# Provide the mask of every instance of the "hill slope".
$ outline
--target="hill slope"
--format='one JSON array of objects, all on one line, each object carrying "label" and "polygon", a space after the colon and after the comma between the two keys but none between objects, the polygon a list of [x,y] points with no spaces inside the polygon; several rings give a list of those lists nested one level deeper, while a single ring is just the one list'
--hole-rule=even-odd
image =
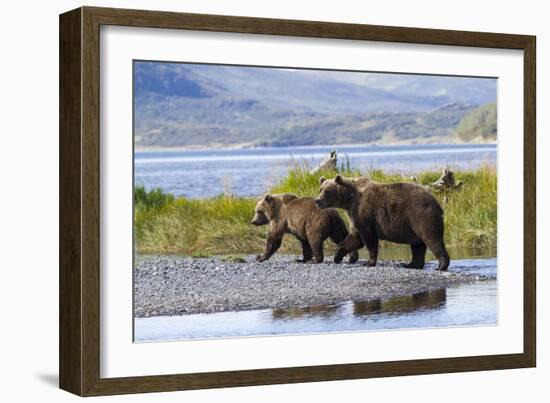
[{"label": "hill slope", "polygon": [[426,142],[441,136],[451,139],[455,128],[462,118],[478,104],[494,101],[496,94],[496,80],[466,78],[320,71],[148,62],[136,62],[134,71],[135,133],[136,147],[174,147],[208,145],[270,145],[274,146],[409,141]]},{"label": "hill slope", "polygon": [[474,141],[479,142],[496,141],[497,133],[497,112],[496,103],[491,103],[475,109],[466,115],[460,122],[456,130],[456,135],[460,140],[470,142]]}]

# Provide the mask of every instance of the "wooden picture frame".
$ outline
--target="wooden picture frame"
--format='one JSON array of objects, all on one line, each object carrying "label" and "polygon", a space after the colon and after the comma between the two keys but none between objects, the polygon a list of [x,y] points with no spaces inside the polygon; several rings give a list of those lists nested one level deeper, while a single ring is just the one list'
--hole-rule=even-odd
[{"label": "wooden picture frame", "polygon": [[[536,82],[536,42],[534,36],[319,22],[101,8],[82,7],[60,15],[60,318],[60,388],[78,395],[85,396],[227,387],[336,380],[533,367],[536,362],[536,291],[535,286],[536,260],[536,148],[535,144]],[[160,28],[342,39],[524,50],[524,262],[523,353],[498,355],[282,368],[115,378],[100,378],[100,279],[99,275],[100,215],[99,79],[100,69],[100,29],[102,25]]]}]

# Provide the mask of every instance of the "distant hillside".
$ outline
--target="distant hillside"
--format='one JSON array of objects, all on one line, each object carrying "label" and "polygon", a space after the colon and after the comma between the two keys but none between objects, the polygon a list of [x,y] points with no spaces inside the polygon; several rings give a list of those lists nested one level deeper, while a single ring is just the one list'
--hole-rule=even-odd
[{"label": "distant hillside", "polygon": [[426,143],[431,139],[451,136],[460,120],[473,109],[473,107],[459,104],[452,104],[429,112],[387,113],[370,113],[359,115],[338,116],[301,123],[277,130],[266,140],[257,142],[262,146],[275,146],[337,144],[377,143],[407,142]]},{"label": "distant hillside", "polygon": [[470,142],[474,141],[479,142],[496,141],[497,135],[497,112],[496,103],[491,103],[475,109],[466,115],[460,122],[455,133],[460,140]]},{"label": "distant hillside", "polygon": [[272,146],[385,142],[428,142],[441,137],[451,140],[456,127],[463,117],[480,104],[496,101],[496,80],[431,76],[359,73],[186,64],[137,62],[134,69],[135,135],[136,147],[175,147],[225,145],[268,145]]}]

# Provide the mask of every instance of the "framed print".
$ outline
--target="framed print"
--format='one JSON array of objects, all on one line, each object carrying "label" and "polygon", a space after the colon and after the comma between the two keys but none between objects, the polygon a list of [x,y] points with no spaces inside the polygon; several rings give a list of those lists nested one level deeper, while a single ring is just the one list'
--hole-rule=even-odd
[{"label": "framed print", "polygon": [[84,7],[60,15],[60,388],[83,396],[533,367],[536,363],[535,282],[536,197],[535,122],[535,36]]}]

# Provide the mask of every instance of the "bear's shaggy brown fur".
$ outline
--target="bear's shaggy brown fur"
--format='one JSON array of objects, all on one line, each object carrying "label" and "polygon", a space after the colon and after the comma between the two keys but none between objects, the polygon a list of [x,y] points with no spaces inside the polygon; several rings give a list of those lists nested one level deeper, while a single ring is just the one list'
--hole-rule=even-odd
[{"label": "bear's shaggy brown fur", "polygon": [[[324,260],[323,249],[323,243],[328,237],[337,245],[348,237],[348,230],[343,220],[335,209],[326,209],[322,210],[317,207],[313,198],[299,198],[293,194],[272,195],[268,194],[258,201],[251,224],[262,225],[271,224],[264,253],[257,256],[257,261],[264,261],[270,258],[280,247],[284,234],[288,233],[294,235],[301,243],[304,258],[296,261],[307,262],[313,258],[317,264]],[[350,255],[349,263],[355,263],[358,259],[357,251],[352,251]]]},{"label": "bear's shaggy brown fur", "polygon": [[439,261],[438,270],[447,270],[450,260],[444,242],[444,231],[443,210],[433,195],[418,185],[406,183],[381,184],[365,178],[348,179],[339,175],[333,180],[320,179],[321,186],[319,196],[314,200],[320,208],[334,207],[346,210],[352,223],[349,236],[340,244],[335,257],[335,261],[341,261],[345,254],[358,249],[365,245],[369,252],[368,266],[375,266],[377,261],[379,240],[410,244],[412,252],[412,261],[404,266],[419,269],[424,268],[426,247],[428,247]]}]

